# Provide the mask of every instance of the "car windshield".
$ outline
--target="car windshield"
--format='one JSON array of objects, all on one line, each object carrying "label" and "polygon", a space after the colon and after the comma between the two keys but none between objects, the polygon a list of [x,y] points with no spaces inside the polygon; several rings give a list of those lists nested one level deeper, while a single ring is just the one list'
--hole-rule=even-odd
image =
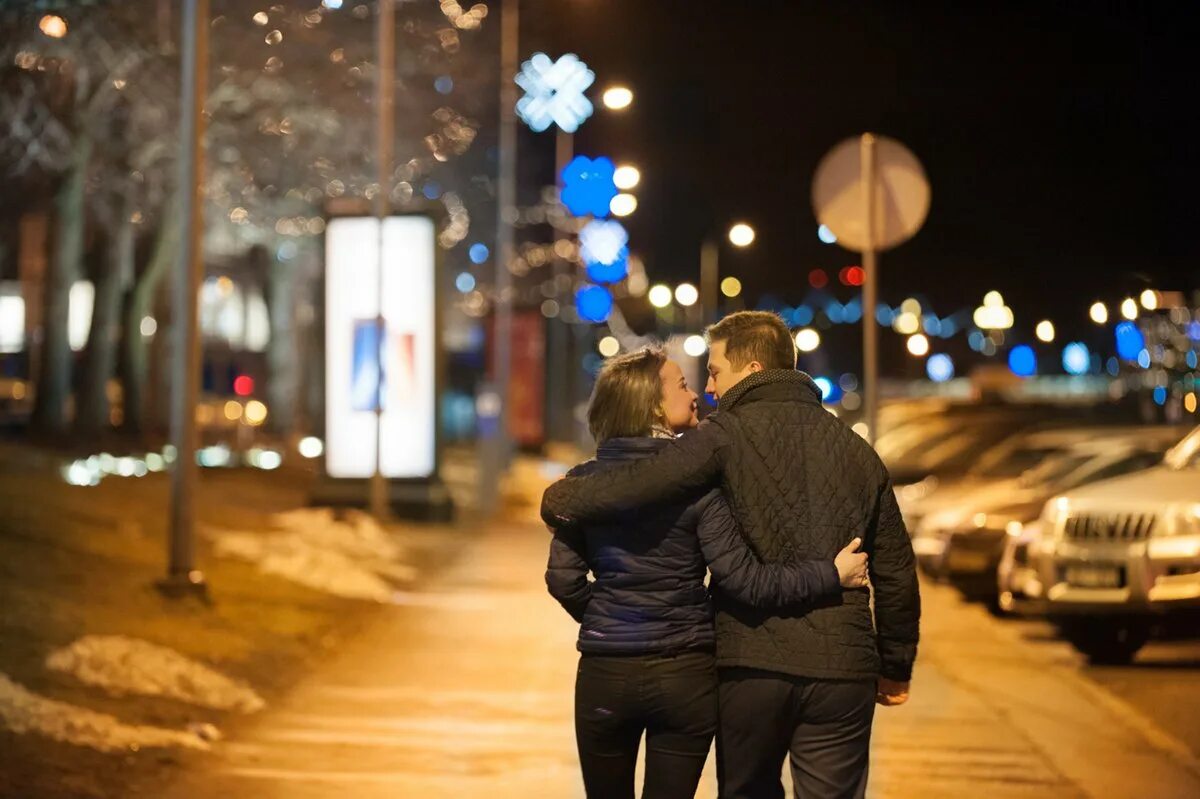
[{"label": "car windshield", "polygon": [[1089,454],[1076,454],[1074,455],[1059,455],[1047,457],[1038,465],[1023,472],[1020,477],[1020,483],[1026,487],[1046,486],[1050,487],[1055,485],[1064,478],[1071,474],[1096,456]]},{"label": "car windshield", "polygon": [[1045,446],[1019,445],[1001,454],[997,453],[993,458],[986,458],[968,473],[972,478],[991,479],[1000,479],[1017,477],[1027,470],[1039,465],[1046,457],[1061,452],[1060,448]]},{"label": "car windshield", "polygon": [[1165,464],[1174,470],[1196,469],[1200,468],[1200,426],[1194,430],[1177,445],[1167,453],[1164,460]]}]

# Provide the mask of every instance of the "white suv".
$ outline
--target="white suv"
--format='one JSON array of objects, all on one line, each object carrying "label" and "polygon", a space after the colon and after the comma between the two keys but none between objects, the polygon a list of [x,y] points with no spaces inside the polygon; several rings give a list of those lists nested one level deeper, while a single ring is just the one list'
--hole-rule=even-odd
[{"label": "white suv", "polygon": [[1043,510],[1041,540],[1033,545],[1032,563],[1044,612],[1057,623],[1068,640],[1095,662],[1127,662],[1148,639],[1153,623],[1170,616],[1200,612],[1200,426],[1167,453],[1162,464],[1146,471],[1081,487],[1049,501]]}]

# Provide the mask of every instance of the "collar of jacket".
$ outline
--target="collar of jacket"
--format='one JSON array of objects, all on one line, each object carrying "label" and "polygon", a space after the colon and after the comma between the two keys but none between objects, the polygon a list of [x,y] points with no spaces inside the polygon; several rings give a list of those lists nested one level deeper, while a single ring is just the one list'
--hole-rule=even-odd
[{"label": "collar of jacket", "polygon": [[647,437],[620,437],[607,440],[597,447],[597,458],[602,460],[613,459],[624,459],[650,457],[671,442],[671,439]]},{"label": "collar of jacket", "polygon": [[820,404],[822,395],[820,388],[809,375],[801,371],[789,369],[771,369],[753,373],[739,382],[719,400],[719,410],[727,411],[739,404],[756,399],[772,397],[790,398],[800,401]]}]

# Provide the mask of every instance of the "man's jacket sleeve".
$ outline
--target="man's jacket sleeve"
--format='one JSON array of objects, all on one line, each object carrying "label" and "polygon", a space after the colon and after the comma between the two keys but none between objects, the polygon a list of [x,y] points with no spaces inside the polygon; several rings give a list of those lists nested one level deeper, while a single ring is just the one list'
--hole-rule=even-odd
[{"label": "man's jacket sleeve", "polygon": [[588,579],[589,567],[584,556],[585,548],[582,531],[577,530],[561,530],[552,537],[545,579],[549,592],[577,622],[581,622],[587,606],[591,598],[591,585]]},{"label": "man's jacket sleeve", "polygon": [[772,608],[808,603],[841,590],[836,568],[832,560],[808,560],[790,564],[767,564],[758,559],[741,533],[740,528],[725,498],[719,493],[707,500],[701,511],[698,534],[702,551],[715,583],[724,594],[744,604],[762,608]]},{"label": "man's jacket sleeve", "polygon": [[720,475],[728,445],[728,436],[719,424],[707,419],[695,430],[674,441],[653,457],[640,459],[589,474],[562,478],[548,488],[543,497],[541,512],[543,520],[552,528],[602,521],[647,505],[679,499],[702,488],[714,485]]},{"label": "man's jacket sleeve", "polygon": [[898,681],[910,681],[919,637],[920,602],[915,560],[910,540],[889,479],[885,481],[879,494],[872,528],[868,532],[865,548],[869,556],[869,573],[874,591],[878,649],[882,661],[881,676]]}]

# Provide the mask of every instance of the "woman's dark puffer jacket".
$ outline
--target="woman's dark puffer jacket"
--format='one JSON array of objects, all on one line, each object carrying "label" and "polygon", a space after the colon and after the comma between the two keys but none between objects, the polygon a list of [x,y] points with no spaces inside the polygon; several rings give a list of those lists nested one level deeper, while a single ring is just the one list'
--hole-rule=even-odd
[{"label": "woman's dark puffer jacket", "polygon": [[[832,560],[767,565],[759,561],[742,537],[731,512],[719,490],[709,490],[683,501],[648,507],[606,523],[559,530],[552,541],[546,580],[550,592],[581,625],[578,649],[586,653],[641,655],[714,648],[713,608],[704,581],[707,563],[724,597],[761,608],[801,605],[840,591],[839,579]],[[571,475],[587,474],[625,461],[654,455],[670,441],[650,438],[621,438],[608,440],[598,450],[598,459],[576,466]]]}]

